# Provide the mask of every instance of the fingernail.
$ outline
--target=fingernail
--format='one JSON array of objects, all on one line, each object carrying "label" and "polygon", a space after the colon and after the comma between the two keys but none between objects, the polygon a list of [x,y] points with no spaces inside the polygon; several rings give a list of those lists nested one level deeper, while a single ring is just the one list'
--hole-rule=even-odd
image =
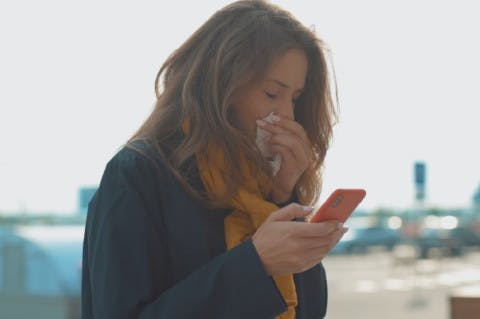
[{"label": "fingernail", "polygon": [[260,119],[256,120],[257,125],[262,126],[262,127],[266,126],[266,122],[263,120]]},{"label": "fingernail", "polygon": [[315,207],[309,206],[304,206],[302,207],[304,211],[312,211],[314,208]]}]

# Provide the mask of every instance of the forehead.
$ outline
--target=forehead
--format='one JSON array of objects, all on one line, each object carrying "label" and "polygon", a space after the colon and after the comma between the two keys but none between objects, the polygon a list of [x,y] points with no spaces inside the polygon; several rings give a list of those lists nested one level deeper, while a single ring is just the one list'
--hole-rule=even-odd
[{"label": "forehead", "polygon": [[297,49],[292,49],[287,51],[274,60],[271,66],[267,70],[265,80],[269,81],[273,80],[279,81],[296,90],[301,89],[304,87],[306,77],[308,69],[308,62],[307,57],[304,51]]}]

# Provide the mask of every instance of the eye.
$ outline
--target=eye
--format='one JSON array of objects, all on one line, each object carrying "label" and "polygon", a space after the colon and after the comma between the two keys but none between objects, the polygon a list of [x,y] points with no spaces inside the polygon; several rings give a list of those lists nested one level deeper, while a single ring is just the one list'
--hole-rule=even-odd
[{"label": "eye", "polygon": [[270,93],[265,91],[265,94],[271,99],[275,99],[277,95],[275,94]]}]

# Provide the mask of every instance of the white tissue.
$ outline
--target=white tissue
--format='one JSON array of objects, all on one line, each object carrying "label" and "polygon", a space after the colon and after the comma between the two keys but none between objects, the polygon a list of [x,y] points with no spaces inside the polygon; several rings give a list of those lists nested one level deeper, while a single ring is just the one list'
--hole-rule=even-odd
[{"label": "white tissue", "polygon": [[[275,176],[280,168],[281,164],[281,158],[280,154],[274,155],[271,150],[270,145],[264,139],[268,137],[272,134],[271,133],[257,126],[257,129],[255,142],[257,146],[260,150],[263,156],[268,160],[271,167],[273,176]],[[267,122],[272,123],[273,121],[271,117],[273,116],[273,111],[262,119]]]}]

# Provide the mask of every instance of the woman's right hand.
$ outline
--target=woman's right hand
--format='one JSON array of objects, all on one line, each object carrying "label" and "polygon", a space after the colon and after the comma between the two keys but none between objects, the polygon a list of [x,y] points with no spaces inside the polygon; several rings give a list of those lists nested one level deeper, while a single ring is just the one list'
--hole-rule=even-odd
[{"label": "woman's right hand", "polygon": [[317,223],[301,222],[291,221],[297,217],[304,217],[312,212],[312,208],[307,208],[296,203],[292,203],[272,213],[257,230],[252,237],[252,241],[268,274],[272,276],[288,274],[299,273],[309,269],[319,263],[330,251],[337,243],[348,229],[344,227],[340,222],[332,221]]}]

